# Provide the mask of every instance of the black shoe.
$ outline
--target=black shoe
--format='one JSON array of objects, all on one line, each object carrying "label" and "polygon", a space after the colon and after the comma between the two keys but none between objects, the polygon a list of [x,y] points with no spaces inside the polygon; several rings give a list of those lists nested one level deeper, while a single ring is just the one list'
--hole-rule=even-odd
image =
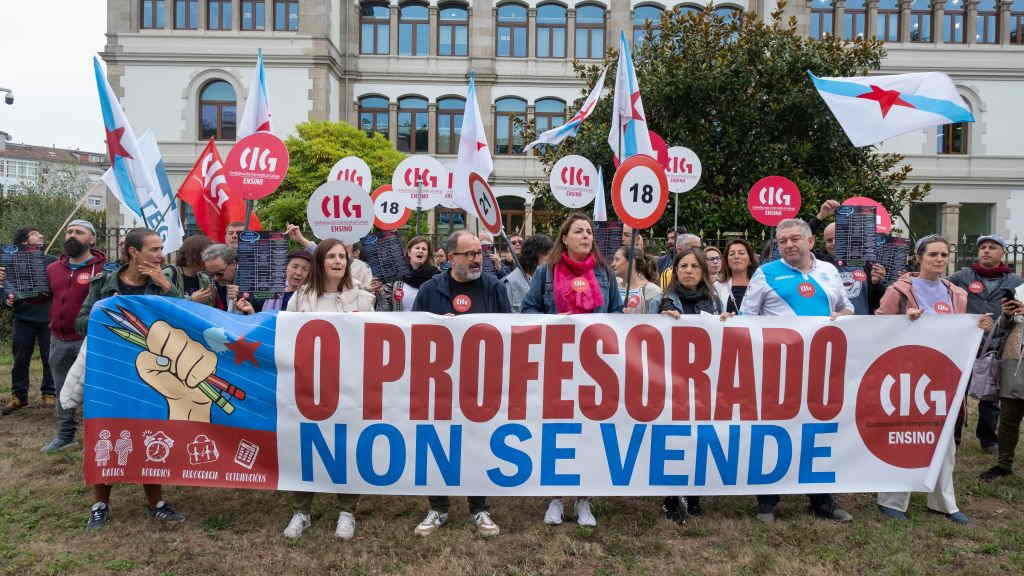
[{"label": "black shoe", "polygon": [[160,501],[156,507],[147,507],[147,511],[150,517],[159,520],[167,522],[181,522],[185,520],[184,516],[173,509],[170,504],[164,501]]},{"label": "black shoe", "polygon": [[670,496],[664,498],[662,508],[664,516],[666,519],[679,524],[685,524],[689,515],[688,512],[686,498]]},{"label": "black shoe", "polygon": [[97,502],[91,507],[89,519],[86,528],[87,531],[96,530],[104,527],[108,524],[109,518],[109,506],[102,502]]},{"label": "black shoe", "polygon": [[999,478],[1012,475],[1012,471],[997,465],[980,474],[980,479],[986,482],[990,482]]},{"label": "black shoe", "polygon": [[700,503],[700,497],[694,496],[689,496],[685,498],[688,512],[690,516],[694,516],[696,517],[703,516],[704,511]]}]

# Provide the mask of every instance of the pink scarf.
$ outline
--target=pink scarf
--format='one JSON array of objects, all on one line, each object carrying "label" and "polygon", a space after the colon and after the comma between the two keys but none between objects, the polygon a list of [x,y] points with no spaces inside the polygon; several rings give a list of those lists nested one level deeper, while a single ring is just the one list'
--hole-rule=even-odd
[{"label": "pink scarf", "polygon": [[[602,292],[597,282],[594,270],[596,262],[593,254],[589,255],[584,261],[578,262],[571,259],[567,253],[562,253],[560,261],[553,266],[554,274],[554,286],[555,306],[558,313],[576,314],[581,313],[589,313],[602,306],[603,302]],[[586,282],[584,286],[580,280]]]}]

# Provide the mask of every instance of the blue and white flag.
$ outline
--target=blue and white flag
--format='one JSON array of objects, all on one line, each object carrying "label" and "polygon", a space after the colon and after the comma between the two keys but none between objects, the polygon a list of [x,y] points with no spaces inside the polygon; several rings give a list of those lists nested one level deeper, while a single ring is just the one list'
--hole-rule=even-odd
[{"label": "blue and white flag", "polygon": [[956,89],[951,79],[944,73],[934,72],[858,77],[818,77],[808,71],[816,89],[846,133],[854,146],[860,147],[876,144],[895,136],[921,129],[951,123],[975,121],[972,113]]},{"label": "blue and white flag", "polygon": [[237,140],[241,140],[254,133],[271,130],[271,113],[262,50],[258,50],[257,63],[248,91],[244,110],[237,127]]},{"label": "blue and white flag", "polygon": [[592,221],[596,222],[603,222],[607,221],[607,212],[602,169],[599,165],[598,174],[595,184],[595,196]]},{"label": "blue and white flag", "polygon": [[636,154],[644,154],[653,158],[658,158],[651,142],[641,97],[640,90],[628,43],[624,33],[620,32],[619,52],[613,106],[613,115],[608,140],[616,162],[620,162]]},{"label": "blue and white flag", "polygon": [[599,100],[603,91],[607,69],[604,69],[589,95],[578,112],[566,123],[548,130],[537,136],[536,140],[530,143],[524,148],[524,152],[530,150],[534,147],[541,144],[556,145],[560,143],[566,138],[577,134],[583,121],[591,115]]}]

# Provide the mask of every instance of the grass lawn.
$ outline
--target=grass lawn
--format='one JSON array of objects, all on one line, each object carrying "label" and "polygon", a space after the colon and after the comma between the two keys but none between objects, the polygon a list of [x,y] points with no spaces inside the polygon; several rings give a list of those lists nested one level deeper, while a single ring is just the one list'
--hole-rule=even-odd
[{"label": "grass lawn", "polygon": [[[454,498],[450,523],[426,540],[412,534],[427,508],[423,498],[364,496],[357,514],[357,536],[349,543],[333,538],[336,511],[332,497],[322,496],[315,501],[313,525],[298,542],[287,542],[280,534],[291,515],[288,495],[266,492],[180,487],[167,487],[165,495],[188,519],[184,524],[163,527],[145,517],[142,489],[134,486],[115,486],[110,527],[96,534],[83,532],[92,491],[82,484],[80,449],[47,456],[38,451],[53,435],[52,412],[35,405],[0,419],[0,574],[24,574],[273,575],[468,574],[654,574],[796,574],[802,576],[842,574],[932,575],[937,574],[1024,574],[1024,481],[1017,477],[990,484],[979,483],[976,476],[994,461],[980,451],[972,434],[966,434],[956,473],[959,506],[976,522],[963,528],[925,510],[923,494],[914,496],[910,522],[885,521],[876,511],[873,494],[842,495],[841,504],[856,517],[851,525],[838,525],[805,515],[805,498],[785,497],[776,526],[761,526],[753,517],[753,497],[704,498],[705,516],[680,527],[660,519],[660,498],[605,498],[594,501],[599,526],[591,531],[569,523],[553,528],[542,524],[545,503],[539,498],[494,498],[490,508],[503,533],[489,542],[474,536],[464,500]],[[0,396],[10,393],[10,356],[0,356]],[[33,402],[38,403],[39,364],[33,366]]]}]

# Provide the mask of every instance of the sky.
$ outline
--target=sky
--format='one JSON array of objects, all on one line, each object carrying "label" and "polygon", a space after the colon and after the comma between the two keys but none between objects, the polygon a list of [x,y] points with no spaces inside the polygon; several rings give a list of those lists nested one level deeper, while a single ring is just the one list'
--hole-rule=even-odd
[{"label": "sky", "polygon": [[15,99],[14,105],[6,105],[0,96],[0,130],[10,134],[12,142],[100,152],[105,152],[104,133],[95,80],[92,71],[92,57],[102,51],[106,42],[106,0],[0,0],[0,87],[12,89]]}]

